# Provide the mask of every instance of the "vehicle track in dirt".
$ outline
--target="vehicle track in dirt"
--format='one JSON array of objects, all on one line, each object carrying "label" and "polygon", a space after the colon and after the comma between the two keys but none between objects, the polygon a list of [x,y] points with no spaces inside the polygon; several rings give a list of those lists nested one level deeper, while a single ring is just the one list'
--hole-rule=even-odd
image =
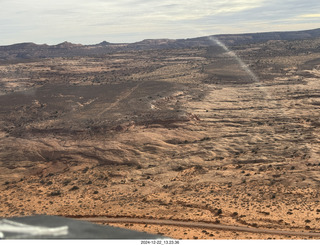
[{"label": "vehicle track in dirt", "polygon": [[100,117],[105,113],[115,107],[123,100],[127,98],[137,89],[143,84],[144,84],[144,82],[140,82],[142,83],[139,83],[135,86],[129,90],[121,94],[120,95],[116,100],[116,101],[112,103],[102,111],[97,115]]},{"label": "vehicle track in dirt", "polygon": [[208,223],[202,222],[187,221],[169,220],[146,219],[121,217],[122,218],[100,217],[75,217],[79,220],[82,220],[91,222],[104,223],[132,223],[139,224],[162,225],[175,226],[182,227],[208,229],[216,229],[220,230],[241,232],[260,233],[275,235],[295,236],[320,237],[320,233],[314,232],[291,231],[283,230],[274,230],[255,228],[229,225]]}]

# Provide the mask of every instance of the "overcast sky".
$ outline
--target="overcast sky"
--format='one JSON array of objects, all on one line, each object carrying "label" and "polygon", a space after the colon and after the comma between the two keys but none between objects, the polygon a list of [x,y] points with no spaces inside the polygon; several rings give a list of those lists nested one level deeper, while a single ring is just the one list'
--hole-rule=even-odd
[{"label": "overcast sky", "polygon": [[5,45],[22,42],[29,42],[55,44],[65,41],[86,44],[94,44],[105,40],[111,42],[133,42],[151,38],[189,38],[217,34],[275,31],[284,31],[314,29],[320,27],[320,0],[314,0],[200,0],[111,0],[0,0],[0,45]]}]

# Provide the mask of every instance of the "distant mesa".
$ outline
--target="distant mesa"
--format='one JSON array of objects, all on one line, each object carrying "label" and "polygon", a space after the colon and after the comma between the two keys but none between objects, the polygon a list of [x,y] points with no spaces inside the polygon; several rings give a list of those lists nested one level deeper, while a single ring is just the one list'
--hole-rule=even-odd
[{"label": "distant mesa", "polygon": [[152,45],[160,45],[172,43],[176,41],[175,39],[143,39],[145,40],[135,43],[136,44]]},{"label": "distant mesa", "polygon": [[48,45],[47,44],[39,45],[32,42],[26,42],[24,43],[19,43],[6,46],[0,46],[0,48],[15,49],[29,49],[43,47],[48,47]]},{"label": "distant mesa", "polygon": [[110,42],[104,41],[98,44],[100,46],[106,46],[112,44]]},{"label": "distant mesa", "polygon": [[54,47],[59,48],[68,48],[66,49],[71,48],[80,47],[84,45],[80,44],[74,44],[70,42],[65,41],[65,42],[55,45],[54,46]]},{"label": "distant mesa", "polygon": [[112,52],[136,50],[166,49],[177,48],[207,47],[217,45],[211,40],[218,39],[226,45],[229,46],[258,43],[275,40],[298,40],[320,38],[320,28],[318,29],[303,31],[279,32],[252,33],[242,34],[213,35],[194,38],[180,39],[146,39],[139,42],[131,43],[112,43],[105,41],[92,45],[88,45],[76,44],[66,41],[56,45],[50,45],[44,44],[40,45],[30,42],[16,44],[5,46],[0,46],[0,62],[17,59],[31,59],[35,58],[64,57],[84,56],[93,55],[101,55]]},{"label": "distant mesa", "polygon": [[30,42],[24,42],[26,43],[21,43],[10,45],[12,48],[28,48],[37,47],[38,45],[34,43]]}]

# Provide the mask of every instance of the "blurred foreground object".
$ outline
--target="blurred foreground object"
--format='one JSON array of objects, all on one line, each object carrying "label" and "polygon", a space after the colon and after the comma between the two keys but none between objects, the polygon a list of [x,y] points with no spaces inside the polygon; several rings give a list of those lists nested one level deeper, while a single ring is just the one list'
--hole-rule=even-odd
[{"label": "blurred foreground object", "polygon": [[167,239],[164,237],[160,236],[116,227],[99,225],[84,221],[80,221],[64,217],[40,215],[39,216],[17,217],[5,219],[0,219],[0,239]]}]

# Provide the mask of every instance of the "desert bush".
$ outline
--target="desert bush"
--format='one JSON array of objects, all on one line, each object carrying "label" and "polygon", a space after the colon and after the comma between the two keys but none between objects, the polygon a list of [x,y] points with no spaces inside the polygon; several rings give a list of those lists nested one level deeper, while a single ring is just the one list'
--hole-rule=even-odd
[{"label": "desert bush", "polygon": [[218,209],[216,212],[216,215],[221,215],[222,213],[222,209]]},{"label": "desert bush", "polygon": [[234,217],[238,216],[238,212],[233,212],[231,216]]},{"label": "desert bush", "polygon": [[171,170],[175,171],[180,172],[178,171],[182,171],[185,169],[181,166],[177,166],[179,167],[175,167]]},{"label": "desert bush", "polygon": [[81,171],[83,172],[81,173],[86,173],[89,169],[89,167],[87,167]]},{"label": "desert bush", "polygon": [[63,183],[64,186],[68,185],[71,181],[72,180],[66,179],[68,180],[64,180]]},{"label": "desert bush", "polygon": [[52,181],[48,181],[46,185],[48,186],[53,184],[53,182]]},{"label": "desert bush", "polygon": [[74,186],[69,190],[71,191],[78,190],[80,188],[78,186]]},{"label": "desert bush", "polygon": [[61,194],[60,190],[56,190],[58,191],[54,191],[49,194],[49,196],[57,196],[61,195]]}]

